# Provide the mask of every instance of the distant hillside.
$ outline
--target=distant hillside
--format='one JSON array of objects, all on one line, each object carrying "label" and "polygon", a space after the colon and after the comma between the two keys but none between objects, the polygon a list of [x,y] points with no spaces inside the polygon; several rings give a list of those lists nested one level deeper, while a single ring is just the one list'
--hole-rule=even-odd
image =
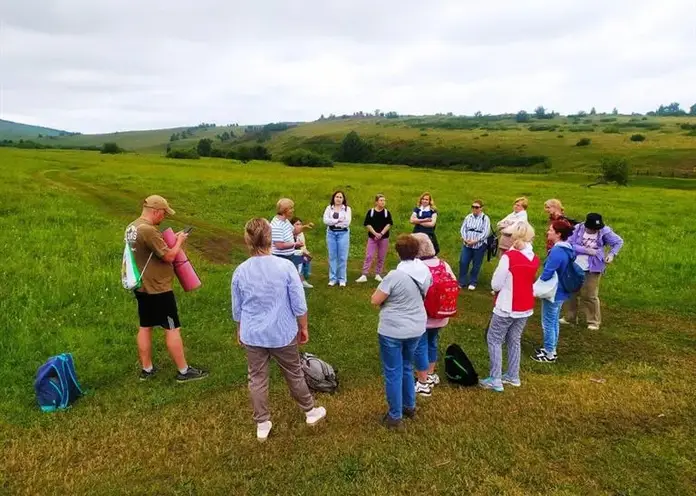
[{"label": "distant hillside", "polygon": [[27,138],[36,138],[40,135],[45,136],[62,136],[72,134],[66,131],[59,130],[38,126],[28,125],[0,119],[0,139]]}]

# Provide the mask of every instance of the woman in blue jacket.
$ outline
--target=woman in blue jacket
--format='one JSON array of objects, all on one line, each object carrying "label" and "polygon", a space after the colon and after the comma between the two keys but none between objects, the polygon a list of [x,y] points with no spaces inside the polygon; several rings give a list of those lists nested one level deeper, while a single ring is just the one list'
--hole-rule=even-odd
[{"label": "woman in blue jacket", "polygon": [[[543,272],[540,277],[540,281],[549,281],[555,273],[560,281],[562,275],[575,256],[574,249],[567,241],[573,232],[573,228],[570,223],[564,220],[557,220],[552,222],[547,232],[547,238],[553,245],[545,262]],[[539,362],[552,363],[556,362],[557,358],[556,350],[559,337],[559,318],[562,305],[570,296],[559,282],[553,301],[546,299],[542,299],[542,323],[544,346],[538,349],[532,359]]]}]

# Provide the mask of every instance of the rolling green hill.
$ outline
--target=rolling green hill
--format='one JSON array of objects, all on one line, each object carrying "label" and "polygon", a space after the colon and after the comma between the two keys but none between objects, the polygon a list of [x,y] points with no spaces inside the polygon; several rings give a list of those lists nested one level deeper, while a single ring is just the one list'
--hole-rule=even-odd
[{"label": "rolling green hill", "polygon": [[0,119],[0,139],[32,138],[36,138],[40,135],[45,136],[59,136],[69,134],[65,131],[59,130],[38,126],[28,125]]}]

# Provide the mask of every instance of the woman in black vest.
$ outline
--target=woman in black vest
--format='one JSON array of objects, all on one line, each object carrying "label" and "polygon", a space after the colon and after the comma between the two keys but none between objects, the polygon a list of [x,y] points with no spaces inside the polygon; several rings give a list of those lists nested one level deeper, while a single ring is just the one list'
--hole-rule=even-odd
[{"label": "woman in black vest", "polygon": [[428,192],[424,192],[419,198],[418,205],[414,208],[409,222],[414,225],[413,233],[425,233],[431,240],[435,249],[435,254],[439,254],[439,244],[435,234],[435,230],[437,219],[437,211],[432,195]]}]

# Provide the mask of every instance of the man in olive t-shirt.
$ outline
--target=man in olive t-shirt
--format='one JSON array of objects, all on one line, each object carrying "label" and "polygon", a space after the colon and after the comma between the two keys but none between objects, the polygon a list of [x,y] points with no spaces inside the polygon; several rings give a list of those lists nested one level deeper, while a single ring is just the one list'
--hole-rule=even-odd
[{"label": "man in olive t-shirt", "polygon": [[171,287],[174,276],[173,261],[181,249],[188,235],[183,232],[176,233],[177,241],[173,247],[169,248],[157,227],[167,215],[174,215],[166,199],[155,194],[145,199],[141,216],[130,224],[126,230],[126,238],[134,251],[136,263],[141,275],[141,287],[135,291],[140,322],[137,340],[142,369],[140,375],[140,380],[147,380],[155,374],[156,370],[152,363],[151,349],[152,329],[158,325],[165,330],[165,339],[168,350],[178,369],[176,380],[182,383],[207,377],[208,372],[187,365],[185,358],[175,297]]}]

